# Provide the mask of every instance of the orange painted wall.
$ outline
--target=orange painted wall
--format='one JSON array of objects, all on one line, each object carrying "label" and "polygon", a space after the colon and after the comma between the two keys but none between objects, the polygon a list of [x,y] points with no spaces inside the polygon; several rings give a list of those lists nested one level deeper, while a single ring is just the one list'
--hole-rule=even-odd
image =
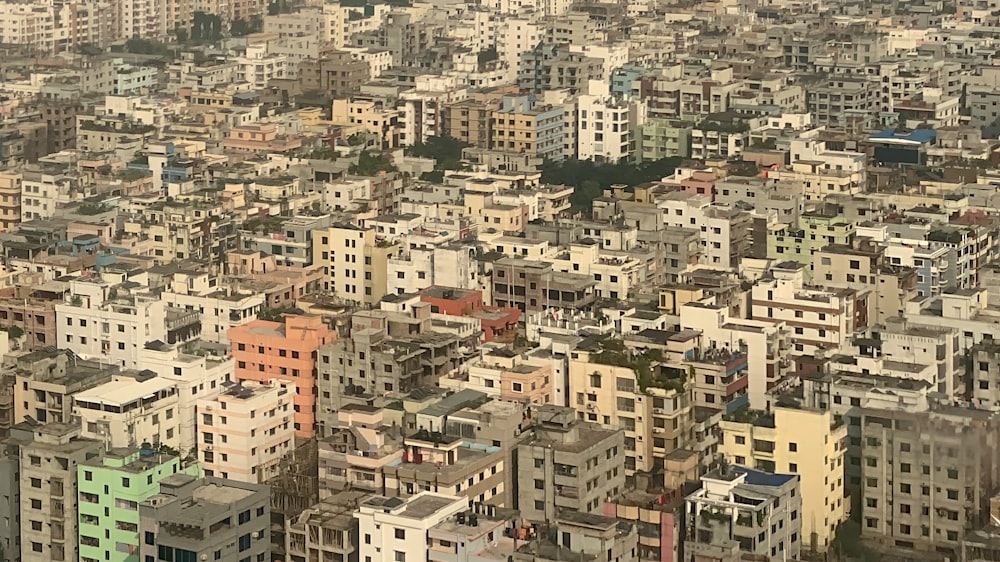
[{"label": "orange painted wall", "polygon": [[256,320],[244,325],[231,328],[228,333],[234,359],[236,379],[264,382],[274,378],[296,382],[296,392],[294,402],[298,411],[294,415],[297,437],[310,438],[314,435],[315,421],[316,349],[337,339],[337,333],[322,322],[322,318],[317,316],[285,316],[284,323]]}]

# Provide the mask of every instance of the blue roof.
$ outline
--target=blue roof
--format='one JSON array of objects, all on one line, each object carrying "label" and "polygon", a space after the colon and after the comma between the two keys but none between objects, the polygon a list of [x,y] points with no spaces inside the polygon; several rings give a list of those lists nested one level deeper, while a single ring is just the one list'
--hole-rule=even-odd
[{"label": "blue roof", "polygon": [[895,129],[891,128],[887,128],[870,136],[869,139],[889,139],[902,140],[920,143],[931,143],[936,137],[936,131],[928,128],[920,128],[909,131],[899,132]]},{"label": "blue roof", "polygon": [[774,487],[780,487],[791,480],[800,478],[797,474],[774,474],[741,466],[733,466],[732,470],[737,473],[746,474],[745,483],[755,485]]}]

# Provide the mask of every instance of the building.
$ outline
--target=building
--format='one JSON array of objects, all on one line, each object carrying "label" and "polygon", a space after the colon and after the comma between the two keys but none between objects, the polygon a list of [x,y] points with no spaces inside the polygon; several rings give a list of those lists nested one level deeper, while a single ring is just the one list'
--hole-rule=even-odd
[{"label": "building", "polygon": [[354,515],[358,522],[359,543],[358,559],[366,562],[387,559],[403,562],[428,562],[430,558],[428,535],[431,528],[469,508],[466,498],[425,491],[406,499],[394,497],[375,496],[360,504]]},{"label": "building", "polygon": [[77,465],[80,562],[107,560],[115,562],[127,562],[136,556],[141,542],[139,504],[160,491],[159,484],[164,478],[178,474],[199,476],[201,471],[197,463],[183,460],[178,452],[160,448],[110,449],[98,457]]},{"label": "building", "polygon": [[929,551],[956,556],[968,531],[988,523],[990,499],[997,487],[1000,467],[1000,449],[997,445],[998,418],[990,412],[944,404],[932,404],[928,411],[911,411],[861,408],[861,420],[862,539],[886,552]]},{"label": "building", "polygon": [[237,381],[268,382],[272,380],[289,381],[295,383],[294,411],[294,426],[297,437],[307,438],[314,435],[315,427],[317,349],[336,340],[336,332],[332,330],[317,316],[286,315],[281,323],[262,320],[256,320],[230,329],[228,335],[231,345],[231,352],[236,365],[234,373]]},{"label": "building", "polygon": [[216,476],[243,482],[263,483],[278,474],[280,460],[295,447],[294,409],[295,382],[275,379],[264,384],[248,380],[229,387],[214,398],[198,400],[197,410],[199,458],[207,476]]},{"label": "building", "polygon": [[830,545],[839,524],[846,520],[850,506],[844,492],[847,437],[847,428],[845,422],[828,411],[782,405],[780,401],[769,413],[741,410],[726,418],[719,424],[723,435],[720,451],[728,462],[772,473],[798,474],[802,506],[801,534],[801,549],[824,553]]},{"label": "building", "polygon": [[703,551],[710,552],[726,541],[736,541],[742,554],[758,555],[761,560],[776,562],[798,558],[801,549],[802,499],[798,491],[800,478],[796,475],[774,474],[737,466],[719,468],[701,478],[701,488],[686,498],[684,509],[685,524],[684,554],[698,560]]},{"label": "building", "polygon": [[312,553],[319,553],[320,559],[357,560],[360,541],[358,530],[358,520],[353,516],[359,505],[372,497],[370,492],[350,490],[327,498],[308,508],[293,518],[286,518],[285,526],[286,536],[285,551],[290,558],[305,560]]},{"label": "building", "polygon": [[578,420],[574,409],[552,405],[543,405],[535,408],[534,422],[529,431],[529,438],[517,445],[517,476],[518,495],[513,506],[527,520],[540,522],[552,520],[561,512],[600,513],[607,498],[615,497],[625,489],[624,432],[620,430],[603,429],[598,425]]},{"label": "building", "polygon": [[501,107],[493,112],[490,148],[509,152],[524,153],[543,158],[561,160],[563,155],[563,108],[556,106],[545,105],[533,96],[508,96],[503,99]]},{"label": "building", "polygon": [[52,422],[61,423],[70,421],[73,410],[74,395],[110,381],[119,370],[117,366],[79,359],[70,351],[61,351],[51,347],[18,356],[14,370],[15,381],[14,392],[14,422],[20,422],[29,417],[42,424]]},{"label": "building", "polygon": [[199,478],[184,474],[175,474],[160,480],[160,492],[139,503],[140,528],[143,536],[138,548],[141,559],[180,560],[268,560],[271,554],[269,529],[270,525],[270,493],[266,486],[211,477]]},{"label": "building", "polygon": [[113,448],[134,448],[145,442],[167,445],[178,450],[190,450],[182,448],[179,426],[181,420],[178,414],[179,392],[177,384],[150,371],[126,371],[113,376],[111,381],[78,393],[74,397],[74,415],[79,416],[82,427],[82,436],[99,440]]},{"label": "building", "polygon": [[387,293],[388,259],[399,250],[398,244],[393,240],[377,234],[375,228],[361,228],[348,224],[333,226],[315,233],[313,239],[315,263],[323,268],[322,289],[349,301],[367,304],[375,304]]},{"label": "building", "polygon": [[26,562],[61,561],[70,562],[81,560],[78,549],[77,480],[78,466],[98,456],[104,444],[97,440],[82,438],[79,426],[65,423],[51,423],[34,428],[33,440],[20,448],[20,468],[21,561]]}]

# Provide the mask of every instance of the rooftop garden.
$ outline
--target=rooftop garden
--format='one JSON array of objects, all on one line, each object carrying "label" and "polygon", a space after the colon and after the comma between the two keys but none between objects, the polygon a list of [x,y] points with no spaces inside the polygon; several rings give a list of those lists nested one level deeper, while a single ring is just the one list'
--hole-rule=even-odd
[{"label": "rooftop garden", "polygon": [[707,119],[699,124],[696,128],[703,131],[715,131],[729,133],[743,133],[750,131],[750,126],[746,123],[742,121],[722,121]]},{"label": "rooftop garden", "polygon": [[661,369],[660,365],[663,361],[662,351],[656,349],[642,350],[625,348],[623,340],[609,339],[602,342],[602,349],[599,353],[591,355],[591,361],[600,364],[633,369],[640,388],[643,392],[652,387],[678,391],[683,392],[687,376],[682,372],[670,376],[670,370]]},{"label": "rooftop garden", "polygon": [[723,420],[739,423],[745,423],[760,427],[775,428],[774,414],[763,410],[751,409],[745,405],[731,413],[724,416]]},{"label": "rooftop garden", "polygon": [[80,124],[80,128],[84,130],[92,131],[127,134],[145,134],[155,131],[155,127],[151,125],[132,124],[122,123],[120,127],[112,124],[104,123],[99,123],[95,121],[86,121]]}]

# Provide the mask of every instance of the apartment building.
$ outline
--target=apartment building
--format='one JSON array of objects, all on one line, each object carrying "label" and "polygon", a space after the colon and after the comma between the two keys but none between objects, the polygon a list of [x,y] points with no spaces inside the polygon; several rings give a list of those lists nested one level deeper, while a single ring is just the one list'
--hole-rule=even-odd
[{"label": "apartment building", "polygon": [[313,254],[317,265],[322,264],[324,277],[322,283],[323,289],[347,300],[359,303],[374,304],[387,294],[388,278],[388,259],[401,250],[394,238],[378,235],[375,228],[362,228],[348,224],[340,224],[315,232],[313,239]]},{"label": "apartment building", "polygon": [[408,562],[429,562],[430,556],[428,533],[431,528],[469,508],[466,498],[435,492],[425,491],[406,499],[394,497],[375,496],[360,504],[354,514],[358,524],[358,533],[361,538],[358,553],[359,559],[365,560],[391,556],[395,559]]},{"label": "apartment building", "polygon": [[561,107],[543,104],[534,96],[505,96],[499,109],[492,112],[489,149],[499,150],[527,154],[541,158],[561,160],[563,153],[563,111]]},{"label": "apartment building", "polygon": [[180,451],[182,446],[179,428],[181,421],[178,415],[179,392],[177,383],[157,375],[151,371],[122,371],[109,382],[78,393],[74,397],[74,415],[79,416],[83,437],[98,440],[110,447],[121,448],[134,448],[145,442],[166,445]]},{"label": "apartment building", "polygon": [[862,539],[886,551],[957,553],[967,530],[988,523],[989,499],[996,489],[998,476],[997,418],[992,413],[981,410],[933,404],[930,410],[914,412],[863,407],[861,411],[862,442],[861,447],[862,505]]},{"label": "apartment building", "polygon": [[370,68],[368,63],[355,59],[350,52],[342,51],[324,51],[320,58],[303,60],[299,65],[299,74],[303,91],[318,91],[329,92],[333,98],[345,98],[357,93],[360,89],[370,78]]},{"label": "apartment building", "polygon": [[78,466],[99,455],[104,446],[102,441],[82,437],[79,424],[50,423],[34,428],[32,441],[20,446],[20,478],[21,558],[22,562],[74,561],[81,558],[78,547],[77,480]]},{"label": "apartment building", "polygon": [[612,96],[606,83],[602,81],[592,81],[588,88],[588,92],[577,97],[577,158],[599,162],[616,163],[624,159],[631,159],[637,150],[635,136],[638,128],[642,126],[645,120],[645,105],[641,102],[629,100]]},{"label": "apartment building", "polygon": [[844,493],[847,438],[846,423],[828,411],[806,408],[793,404],[780,402],[768,413],[759,411],[739,410],[719,423],[723,435],[720,451],[728,462],[738,465],[750,466],[767,473],[785,473],[798,475],[802,506],[801,517],[801,549],[825,553],[830,546],[838,526],[847,518],[850,507]]},{"label": "apartment building", "polygon": [[199,459],[207,476],[218,476],[241,482],[264,483],[279,473],[281,459],[293,449],[295,444],[294,410],[295,382],[274,379],[266,383],[246,381],[230,386],[213,399],[199,399],[197,406],[198,437],[197,444]]},{"label": "apartment building", "polygon": [[69,296],[65,302],[56,305],[57,333],[58,347],[72,351],[81,357],[110,362],[129,369],[139,368],[139,347],[147,342],[160,341],[172,344],[187,340],[197,333],[197,313],[168,313],[165,304],[158,296],[148,292],[133,292],[113,286],[99,278],[82,276],[68,281]]},{"label": "apartment building", "polygon": [[316,432],[316,385],[317,349],[336,340],[337,334],[326,325],[321,317],[286,315],[281,323],[258,320],[233,328],[229,332],[232,356],[236,364],[235,377],[237,381],[268,382],[272,380],[289,381],[295,383],[294,412],[294,426],[297,437],[309,438]]},{"label": "apartment building", "polygon": [[212,477],[200,478],[184,474],[174,474],[161,480],[159,492],[138,505],[143,539],[137,547],[141,558],[152,557],[194,560],[238,560],[242,559],[265,560],[271,556],[270,538],[268,531],[270,524],[270,492],[267,486]]},{"label": "apartment building", "polygon": [[547,90],[567,89],[570,94],[584,93],[591,80],[601,80],[603,76],[603,60],[588,56],[582,53],[572,52],[564,46],[539,42],[521,51],[518,62],[517,83],[520,90],[540,94]]},{"label": "apartment building", "polygon": [[794,262],[786,262],[770,268],[769,276],[758,281],[751,290],[751,318],[760,321],[780,322],[786,325],[790,333],[789,338],[796,354],[811,356],[818,350],[832,350],[841,347],[855,331],[867,326],[867,306],[859,305],[856,294],[853,289],[822,291],[806,288],[804,281],[804,267]]},{"label": "apartment building", "polygon": [[318,443],[319,479],[319,496],[321,501],[342,496],[346,490],[356,490],[377,494],[383,490],[386,482],[384,469],[388,464],[402,462],[404,452],[402,432],[386,427],[385,423],[390,417],[384,409],[360,404],[347,404],[336,412],[336,425],[324,427],[323,436]]},{"label": "apartment building", "polygon": [[550,366],[534,365],[527,362],[504,346],[491,346],[482,348],[481,360],[468,362],[468,371],[467,380],[463,378],[453,379],[441,379],[440,383],[442,387],[452,387],[457,390],[466,389],[476,390],[501,400],[537,404],[547,404],[553,395]]},{"label": "apartment building", "polygon": [[357,521],[354,514],[359,505],[374,496],[368,492],[351,490],[322,500],[292,518],[285,518],[285,551],[289,557],[306,559],[308,555],[315,553],[324,558],[347,560],[356,558],[360,542]]},{"label": "apartment building", "polygon": [[[769,225],[767,233],[767,257],[775,260],[796,262],[810,268],[808,275],[809,279],[821,284],[826,280],[826,274],[831,273],[827,267],[822,273],[822,277],[814,277],[814,255],[828,246],[851,247],[855,236],[855,222],[846,216],[842,208],[832,204],[823,204],[811,210],[803,212],[796,223],[775,222]],[[855,282],[861,282],[858,277]]]},{"label": "apartment building", "polygon": [[600,513],[606,498],[615,496],[625,489],[626,470],[624,461],[625,437],[623,430],[604,429],[595,424],[577,419],[577,412],[571,408],[543,404],[535,409],[529,438],[517,445],[518,471],[516,477],[519,493],[512,507],[519,510],[523,517],[531,521],[552,521],[561,512],[571,510],[583,513]]},{"label": "apartment building", "polygon": [[13,422],[18,423],[30,417],[40,423],[69,423],[73,412],[73,401],[76,394],[108,382],[120,369],[116,366],[80,359],[71,352],[52,348],[45,348],[38,351],[27,353],[18,357],[13,368],[14,382]]},{"label": "apartment building", "polygon": [[518,308],[522,313],[540,311],[548,308],[571,309],[585,308],[594,302],[595,296],[594,288],[596,284],[592,276],[577,273],[555,271],[551,263],[525,260],[517,258],[501,258],[492,263],[493,272],[492,295],[494,305],[500,307]]},{"label": "apartment building", "polygon": [[202,472],[197,463],[183,460],[176,451],[169,451],[161,447],[151,448],[112,449],[102,452],[101,456],[78,463],[76,479],[79,491],[79,550],[81,562],[108,560],[115,562],[126,562],[135,557],[141,542],[139,504],[158,493],[160,481],[169,476],[184,474],[197,477]]},{"label": "apartment building", "polygon": [[697,558],[713,552],[723,540],[737,541],[741,553],[750,553],[772,562],[797,558],[802,548],[802,512],[803,500],[799,492],[799,476],[792,474],[774,474],[738,466],[725,467],[701,477],[701,488],[685,498],[684,515],[686,519],[684,543],[684,552]]},{"label": "apartment building", "polygon": [[656,357],[680,357],[696,343],[694,333],[669,334],[665,343],[655,343],[650,339],[604,340],[596,350],[576,351],[577,357],[569,360],[567,395],[571,405],[584,420],[597,423],[606,428],[623,430],[625,434],[624,455],[626,475],[631,476],[636,472],[646,472],[663,466],[664,458],[674,451],[687,448],[691,442],[694,416],[690,392],[684,384],[688,369],[680,365],[664,368],[651,366]]},{"label": "apartment building", "polygon": [[710,195],[702,195],[692,194],[685,191],[668,192],[656,201],[657,207],[661,210],[664,224],[673,227],[701,230],[701,263],[718,267],[738,267],[741,258],[749,252],[751,238],[752,219],[750,214],[733,207],[720,206],[712,204]]},{"label": "apartment building", "polygon": [[460,436],[454,436],[426,429],[419,429],[414,433],[403,438],[403,463],[388,463],[383,470],[386,494],[403,497],[407,497],[425,491],[453,494],[473,501],[494,503],[502,500],[508,494],[505,489],[504,464],[505,454],[501,447],[474,443]]}]

